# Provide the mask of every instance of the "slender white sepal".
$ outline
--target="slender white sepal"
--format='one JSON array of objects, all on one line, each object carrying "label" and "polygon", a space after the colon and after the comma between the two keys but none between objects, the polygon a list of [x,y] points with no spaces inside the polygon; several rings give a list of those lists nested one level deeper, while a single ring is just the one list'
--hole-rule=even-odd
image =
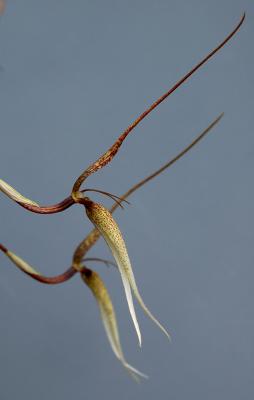
[{"label": "slender white sepal", "polygon": [[142,343],[142,339],[140,330],[134,306],[133,301],[132,295],[131,288],[128,278],[127,278],[125,273],[121,270],[119,266],[118,266],[122,280],[128,305],[131,317],[138,337],[139,346],[141,347]]},{"label": "slender white sepal", "polygon": [[170,335],[169,333],[154,316],[147,307],[144,302],[139,292],[135,279],[132,269],[129,269],[128,274],[130,284],[134,294],[141,307],[143,310],[150,318],[162,331],[168,338],[170,341],[171,339]]},{"label": "slender white sepal", "polygon": [[1,179],[0,180],[0,191],[1,191],[6,194],[9,198],[15,201],[23,204],[27,204],[39,207],[39,204],[27,198],[22,195],[15,189],[7,183]]},{"label": "slender white sepal", "polygon": [[111,299],[105,286],[103,282],[97,273],[89,270],[81,274],[83,281],[88,285],[95,297],[97,301],[100,311],[103,324],[109,341],[112,349],[115,355],[132,376],[135,380],[139,380],[139,377],[147,378],[148,377],[127,363],[124,357],[121,346],[120,341],[115,313],[113,305]]}]

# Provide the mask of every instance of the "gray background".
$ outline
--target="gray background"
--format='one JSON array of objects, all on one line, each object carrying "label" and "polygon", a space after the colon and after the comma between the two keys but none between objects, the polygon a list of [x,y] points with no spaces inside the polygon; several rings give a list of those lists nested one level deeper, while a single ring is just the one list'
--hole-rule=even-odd
[{"label": "gray background", "polygon": [[[88,185],[120,195],[134,183],[157,168],[186,145],[223,110],[226,115],[210,136],[171,169],[131,197],[132,205],[114,214],[125,236],[140,291],[149,307],[171,332],[174,341],[170,343],[136,306],[143,334],[143,349],[139,350],[118,273],[99,264],[93,266],[104,278],[112,296],[117,312],[123,348],[129,362],[151,377],[137,386],[116,360],[107,342],[94,299],[78,277],[63,285],[48,287],[31,280],[20,272],[1,253],[0,306],[0,400],[33,399],[119,399],[234,399],[250,400],[254,397],[253,228],[253,171],[254,163],[253,76],[254,4],[252,0],[188,1],[94,1],[10,0],[0,22],[1,177],[27,196],[43,204],[58,202],[68,194],[77,175],[112,144],[120,132],[141,112],[232,30],[245,9],[247,15],[246,22],[239,33],[222,51],[139,126],[127,140],[113,163],[90,179]],[[75,247],[91,227],[81,207],[74,207],[60,215],[42,216],[28,213],[1,195],[1,242],[45,274],[54,275],[68,267]],[[89,255],[111,257],[101,240]],[[110,200],[93,195],[94,199],[110,206]]]}]

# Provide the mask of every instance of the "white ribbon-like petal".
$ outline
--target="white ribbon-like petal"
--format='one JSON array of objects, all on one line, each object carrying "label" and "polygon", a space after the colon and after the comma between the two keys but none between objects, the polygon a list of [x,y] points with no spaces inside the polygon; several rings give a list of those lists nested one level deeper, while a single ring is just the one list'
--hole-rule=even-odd
[{"label": "white ribbon-like petal", "polygon": [[95,271],[87,270],[81,274],[82,278],[91,290],[95,297],[97,301],[100,310],[101,316],[106,333],[111,346],[114,353],[128,371],[132,376],[133,378],[137,380],[141,377],[147,378],[148,377],[127,363],[124,357],[121,346],[119,336],[117,323],[114,308],[111,300],[107,290],[103,282],[99,276]]},{"label": "white ribbon-like petal", "polygon": [[9,198],[17,202],[21,203],[28,204],[39,207],[39,204],[27,198],[22,195],[15,189],[7,183],[1,179],[0,180],[0,191],[1,191],[6,194]]},{"label": "white ribbon-like petal", "polygon": [[108,245],[117,264],[121,275],[130,311],[139,340],[141,345],[141,336],[133,304],[130,288],[130,286],[137,300],[144,311],[157,325],[166,335],[170,339],[170,335],[163,326],[162,326],[145,305],[139,292],[132,269],[126,246],[119,228],[117,224],[108,210],[100,204],[92,202],[86,205],[86,211],[87,215],[101,234]]}]

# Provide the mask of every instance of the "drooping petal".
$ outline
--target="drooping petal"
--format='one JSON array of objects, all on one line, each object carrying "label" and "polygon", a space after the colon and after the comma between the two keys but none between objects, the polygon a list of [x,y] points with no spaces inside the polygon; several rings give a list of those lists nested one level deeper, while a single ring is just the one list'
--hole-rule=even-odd
[{"label": "drooping petal", "polygon": [[147,307],[144,302],[139,292],[135,279],[132,268],[129,268],[128,273],[128,277],[131,287],[136,298],[140,305],[143,310],[150,318],[163,332],[168,338],[170,341],[171,339],[170,335],[168,332],[161,324],[153,315]]},{"label": "drooping petal", "polygon": [[6,194],[9,198],[19,203],[25,204],[29,204],[34,206],[38,206],[39,208],[39,204],[27,198],[22,195],[15,189],[7,183],[1,179],[0,180],[0,191],[1,191]]},{"label": "drooping petal", "polygon": [[166,330],[151,313],[145,305],[139,292],[137,286],[124,240],[123,239],[121,232],[117,224],[108,210],[100,204],[92,202],[87,202],[86,207],[86,211],[87,215],[99,231],[108,245],[117,264],[122,278],[130,311],[140,342],[141,344],[141,338],[131,296],[130,290],[130,286],[137,300],[144,311],[157,325],[166,335],[169,339],[171,337]]},{"label": "drooping petal", "polygon": [[148,377],[127,363],[124,357],[121,346],[119,336],[117,323],[114,308],[111,300],[107,290],[103,282],[97,273],[91,270],[85,269],[85,271],[81,273],[81,277],[91,290],[93,294],[97,301],[100,310],[101,316],[106,333],[111,346],[114,353],[128,371],[137,381],[140,376],[146,378]]}]

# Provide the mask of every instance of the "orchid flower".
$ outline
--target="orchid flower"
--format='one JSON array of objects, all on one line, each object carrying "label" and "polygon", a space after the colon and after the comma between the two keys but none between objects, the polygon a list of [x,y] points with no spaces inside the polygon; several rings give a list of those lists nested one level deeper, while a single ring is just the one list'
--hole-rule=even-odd
[{"label": "orchid flower", "polygon": [[118,329],[116,317],[113,305],[111,299],[105,286],[99,275],[95,272],[89,269],[85,268],[81,274],[83,281],[88,285],[97,301],[101,315],[102,321],[109,341],[112,349],[115,355],[132,376],[134,379],[138,380],[139,377],[147,378],[147,376],[136,369],[126,362],[122,350],[120,342]]},{"label": "orchid flower", "polygon": [[[113,305],[107,290],[103,282],[97,273],[87,268],[82,268],[81,276],[83,280],[92,291],[98,303],[106,333],[113,351],[117,358],[121,361],[122,365],[126,368],[133,378],[138,381],[140,377],[146,378],[148,377],[127,363],[123,354],[120,342],[116,317]],[[21,271],[34,278],[41,276],[41,274],[20,257],[0,244],[0,249]],[[106,260],[96,259],[94,260],[103,262]],[[89,259],[85,260],[89,262]]]}]

